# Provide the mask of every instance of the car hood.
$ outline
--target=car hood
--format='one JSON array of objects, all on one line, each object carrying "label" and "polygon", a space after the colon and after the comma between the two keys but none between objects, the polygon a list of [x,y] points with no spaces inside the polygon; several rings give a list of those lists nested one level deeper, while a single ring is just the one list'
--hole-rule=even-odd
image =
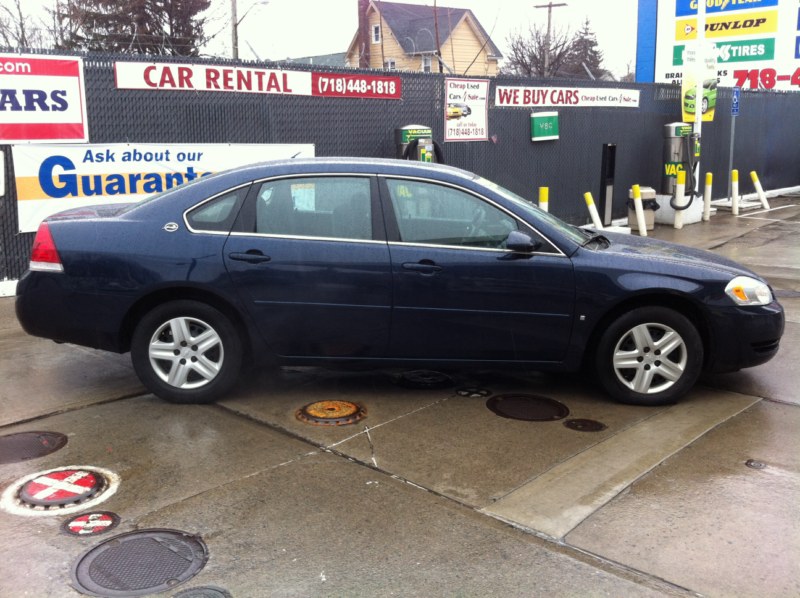
[{"label": "car hood", "polygon": [[682,265],[705,269],[712,269],[723,275],[747,275],[763,280],[760,276],[738,263],[732,260],[707,251],[665,241],[642,237],[634,234],[629,235],[602,231],[604,236],[610,240],[610,246],[597,250],[609,255],[618,255],[651,262],[654,268],[656,262],[661,263],[667,262],[678,266]]}]

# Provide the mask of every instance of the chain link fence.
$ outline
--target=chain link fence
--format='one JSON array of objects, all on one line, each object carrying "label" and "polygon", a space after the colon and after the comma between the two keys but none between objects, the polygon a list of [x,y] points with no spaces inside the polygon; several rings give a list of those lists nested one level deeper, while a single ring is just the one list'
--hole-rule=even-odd
[{"label": "chain link fence", "polygon": [[[443,143],[444,162],[475,172],[535,201],[540,186],[550,187],[550,211],[571,223],[582,224],[590,221],[582,198],[585,191],[600,196],[602,145],[616,144],[612,217],[627,216],[626,200],[631,184],[660,188],[662,172],[663,125],[680,120],[680,90],[677,86],[576,80],[499,77],[491,80],[488,117],[489,141]],[[115,61],[153,61],[152,57],[92,54],[84,56],[89,133],[91,143],[314,143],[317,156],[395,157],[394,129],[411,124],[428,125],[441,144],[445,125],[444,75],[428,73],[391,73],[402,77],[402,100],[355,99],[214,92],[127,90],[115,88],[114,69]],[[747,92],[742,95],[736,130],[734,167],[745,173],[756,169],[765,188],[789,187],[800,183],[800,93]],[[494,107],[495,86],[509,86],[617,88],[636,89],[640,92],[639,108],[559,108],[560,138],[556,141],[530,142],[530,109]],[[10,147],[4,147],[8,190],[0,202],[0,280],[18,278],[27,266],[33,234],[19,234]],[[715,121],[703,124],[701,171],[714,173],[714,197],[725,196],[731,127],[731,89],[719,88]],[[281,64],[199,59],[192,63],[281,69]],[[329,69],[292,64],[291,70],[325,71]],[[158,58],[159,62],[187,62],[191,59]],[[744,176],[742,192],[748,192],[749,177]],[[372,75],[386,72],[362,71]]]}]

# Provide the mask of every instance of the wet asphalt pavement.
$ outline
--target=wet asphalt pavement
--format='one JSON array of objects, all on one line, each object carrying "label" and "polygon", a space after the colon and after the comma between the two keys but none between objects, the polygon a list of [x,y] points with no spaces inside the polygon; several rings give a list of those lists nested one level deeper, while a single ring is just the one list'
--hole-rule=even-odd
[{"label": "wet asphalt pavement", "polygon": [[[410,388],[395,371],[346,373],[294,367],[247,377],[231,397],[213,406],[174,406],[143,392],[128,358],[25,336],[15,321],[12,298],[0,299],[0,436],[34,430],[66,434],[67,445],[47,456],[0,464],[0,488],[7,506],[21,480],[57,468],[108,472],[118,486],[100,493],[100,503],[71,513],[0,509],[0,596],[81,596],[73,585],[110,567],[100,557],[90,565],[86,552],[109,539],[136,530],[170,529],[198,537],[208,555],[192,559],[197,575],[165,577],[164,597],[197,588],[196,596],[499,596],[800,596],[800,375],[800,198],[781,198],[766,212],[748,212],[738,220],[723,212],[679,231],[661,225],[650,235],[711,250],[739,261],[768,278],[787,312],[786,331],[778,357],[763,366],[727,375],[707,376],[679,405],[655,408],[618,405],[575,376],[525,375],[486,371],[454,372],[452,383],[440,388]],[[499,417],[487,407],[487,396],[528,393],[556,399],[570,410],[564,420],[520,421]],[[350,425],[318,427],[295,417],[299,408],[317,401],[352,401],[364,408],[367,416]],[[72,536],[61,528],[67,520],[88,511],[109,511],[120,517],[115,529],[96,535]],[[137,576],[104,581],[114,587],[154,587]],[[163,561],[130,550],[131,566],[153,558],[146,570],[158,571]],[[564,426],[569,419],[599,421],[598,431]]]}]

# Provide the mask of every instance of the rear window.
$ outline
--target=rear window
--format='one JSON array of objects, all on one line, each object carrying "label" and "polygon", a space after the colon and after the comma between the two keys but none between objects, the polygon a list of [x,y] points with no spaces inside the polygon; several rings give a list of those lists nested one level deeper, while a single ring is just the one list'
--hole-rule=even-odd
[{"label": "rear window", "polygon": [[194,231],[217,232],[229,232],[235,219],[238,209],[245,197],[249,188],[246,186],[226,193],[204,203],[188,212],[186,217],[189,227]]}]

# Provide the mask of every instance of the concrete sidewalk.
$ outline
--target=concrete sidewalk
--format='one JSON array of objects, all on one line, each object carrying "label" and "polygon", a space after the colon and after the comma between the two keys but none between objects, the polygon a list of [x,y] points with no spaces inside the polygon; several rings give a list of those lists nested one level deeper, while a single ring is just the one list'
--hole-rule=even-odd
[{"label": "concrete sidewalk", "polygon": [[[13,298],[0,300],[0,435],[47,430],[67,434],[67,446],[44,457],[0,464],[0,491],[10,492],[23,477],[67,465],[103,468],[119,476],[119,489],[96,508],[120,515],[119,527],[99,536],[71,537],[60,529],[68,516],[0,513],[0,596],[78,596],[70,573],[85,551],[120,533],[153,528],[177,529],[202,537],[210,558],[194,578],[161,595],[203,586],[221,588],[235,596],[696,596],[800,596],[800,410],[795,362],[800,355],[800,251],[795,234],[800,224],[800,200],[771,200],[776,210],[736,219],[723,213],[679,231],[659,225],[652,236],[712,250],[743,262],[769,279],[787,310],[787,329],[779,356],[764,366],[724,376],[708,376],[681,404],[654,409],[610,403],[596,388],[570,377],[476,371],[458,373],[452,388],[412,389],[399,385],[394,372],[341,373],[300,367],[250,377],[227,399],[214,406],[175,406],[143,393],[127,358],[26,337],[13,317]],[[600,422],[606,427],[596,433],[569,429],[561,421],[529,422],[500,418],[486,408],[486,398],[456,393],[466,387],[501,393],[533,393],[559,401],[570,410],[569,417]],[[294,417],[301,406],[320,400],[350,400],[366,408],[367,417],[356,424],[337,427],[312,426]]]}]

